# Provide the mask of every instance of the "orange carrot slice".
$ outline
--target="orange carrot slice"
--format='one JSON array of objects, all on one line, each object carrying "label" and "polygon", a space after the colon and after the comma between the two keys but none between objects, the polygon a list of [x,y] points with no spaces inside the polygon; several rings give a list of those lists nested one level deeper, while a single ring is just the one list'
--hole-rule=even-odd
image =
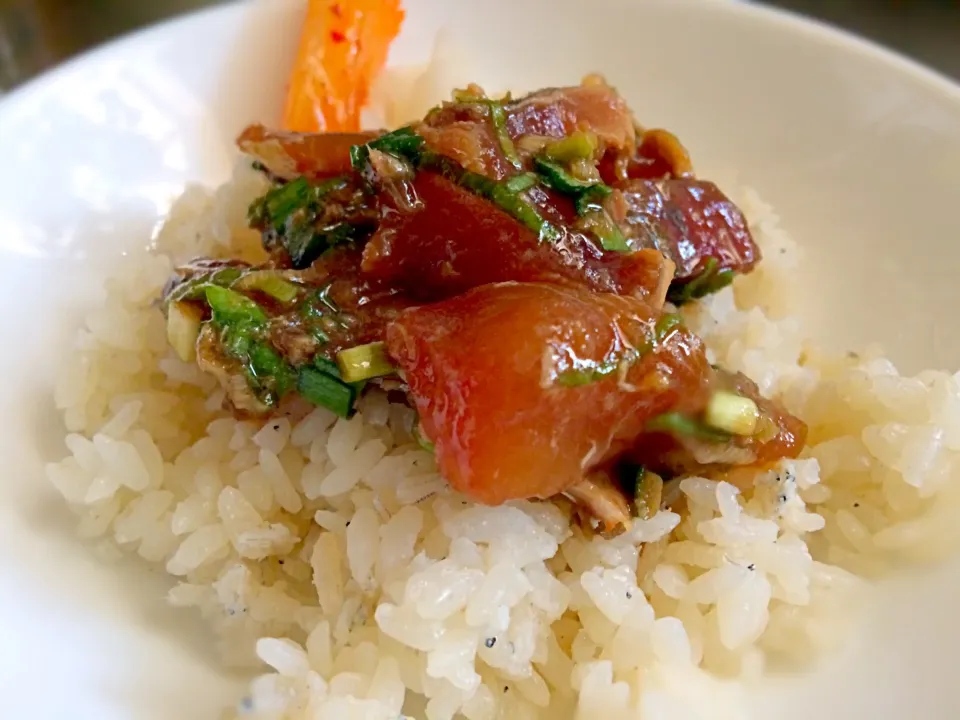
[{"label": "orange carrot slice", "polygon": [[404,16],[399,0],[310,0],[284,109],[283,125],[288,130],[304,132],[352,132],[360,129],[360,115],[369,98],[371,86],[385,64],[390,45],[399,32]]}]

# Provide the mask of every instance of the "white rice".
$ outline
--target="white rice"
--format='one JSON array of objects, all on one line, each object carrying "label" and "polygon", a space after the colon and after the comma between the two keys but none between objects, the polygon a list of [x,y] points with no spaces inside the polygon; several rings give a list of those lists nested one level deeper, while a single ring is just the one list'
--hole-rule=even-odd
[{"label": "white rice", "polygon": [[269,666],[238,705],[236,716],[261,720],[390,720],[402,715],[426,719],[640,718],[644,720],[737,717],[738,680],[757,679],[771,663],[805,662],[841,637],[850,620],[850,592],[902,564],[938,558],[955,545],[959,505],[960,377],[929,371],[908,379],[878,354],[832,357],[804,345],[797,322],[785,316],[797,247],[777,228],[777,217],[749,192],[741,199],[767,257],[756,272],[688,312],[688,323],[706,338],[718,363],[745,372],[810,424],[810,444],[801,459],[737,478],[737,486],[694,477],[683,481],[684,514],[663,511],[614,540],[584,536],[553,503],[519,502],[496,508],[479,506],[450,491],[411,435],[413,412],[378,395],[364,396],[359,413],[349,421],[294,401],[274,420],[241,423],[219,409],[222,396],[213,379],[176,360],[167,347],[161,313],[151,305],[172,268],[171,256],[255,254],[259,238],[244,225],[245,209],[263,182],[243,164],[229,184],[214,193],[193,187],[179,200],[159,238],[156,253],[127,257],[108,286],[109,301],[88,318],[56,400],[68,428],[68,457],[48,467],[49,478],[77,512],[82,536],[101,538],[164,568],[176,579],[169,602],[197,608],[208,618],[230,665]]}]

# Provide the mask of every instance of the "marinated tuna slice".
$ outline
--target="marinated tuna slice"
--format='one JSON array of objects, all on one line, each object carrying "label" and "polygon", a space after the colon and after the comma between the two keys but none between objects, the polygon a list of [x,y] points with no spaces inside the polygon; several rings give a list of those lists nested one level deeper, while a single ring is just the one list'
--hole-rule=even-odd
[{"label": "marinated tuna slice", "polygon": [[601,466],[633,443],[652,418],[671,411],[687,412],[704,405],[710,371],[701,342],[667,316],[659,319],[649,306],[637,299],[550,285],[512,283],[483,286],[441,303],[403,311],[387,329],[387,348],[410,387],[410,397],[420,416],[422,432],[434,445],[441,472],[455,488],[483,502],[497,504],[514,498],[549,497],[576,485],[593,468]]},{"label": "marinated tuna slice", "polygon": [[[468,170],[499,180],[529,165],[532,157],[558,141],[575,136],[583,136],[583,142],[589,143],[587,153],[579,152],[580,159],[600,159],[606,152],[632,157],[636,143],[636,133],[632,115],[624,100],[608,85],[597,78],[578,86],[540,90],[517,100],[488,98],[481,88],[474,86],[456,93],[454,101],[431,111],[416,130],[426,141],[429,148],[455,160]],[[576,149],[576,144],[568,143],[567,154]]]},{"label": "marinated tuna slice", "polygon": [[620,148],[606,151],[598,167],[599,173],[604,181],[613,185],[632,179],[654,180],[658,181],[670,178],[693,177],[693,167],[689,153],[676,136],[665,129],[637,130],[637,150],[632,156]]},{"label": "marinated tuna slice", "polygon": [[671,414],[660,417],[648,426],[648,432],[640,438],[630,454],[632,458],[646,467],[671,476],[689,474],[710,476],[737,466],[762,466],[784,458],[796,458],[805,445],[807,430],[805,423],[785,410],[779,403],[763,397],[755,383],[743,374],[717,370],[714,376],[710,398],[702,410],[695,415]]},{"label": "marinated tuna slice", "polygon": [[[483,284],[506,281],[547,281],[582,284],[599,291],[651,297],[654,304],[662,304],[663,292],[672,277],[672,267],[655,248],[633,253],[606,251],[588,236],[558,222],[551,226],[559,230],[551,241],[543,241],[539,234],[487,199],[437,173],[421,172],[410,185],[418,202],[413,206],[396,207],[386,214],[364,251],[363,269],[368,277],[396,287],[418,300],[442,300]],[[559,218],[564,214],[561,208],[538,206],[544,218]]]},{"label": "marinated tuna slice", "polygon": [[237,143],[241,150],[261,163],[272,176],[284,180],[293,180],[299,177],[306,177],[310,179],[323,179],[351,173],[350,150],[352,146],[365,143],[377,136],[376,132],[352,133],[301,133],[268,129],[258,124],[248,127],[238,138]]},{"label": "marinated tuna slice", "polygon": [[680,303],[711,293],[731,282],[736,275],[750,271],[760,259],[760,252],[754,242],[742,212],[711,182],[687,178],[673,178],[659,183],[649,180],[632,180],[619,186],[615,192],[618,196],[610,205],[613,217],[634,247],[656,248],[675,264],[675,275],[670,298]]},{"label": "marinated tuna slice", "polygon": [[580,86],[546,89],[531,94],[510,105],[507,110],[507,128],[513,136],[527,135],[554,138],[565,138],[578,131],[589,131],[594,133],[604,148],[633,149],[636,142],[636,131],[632,113],[623,98],[610,86],[597,76],[590,76]]}]

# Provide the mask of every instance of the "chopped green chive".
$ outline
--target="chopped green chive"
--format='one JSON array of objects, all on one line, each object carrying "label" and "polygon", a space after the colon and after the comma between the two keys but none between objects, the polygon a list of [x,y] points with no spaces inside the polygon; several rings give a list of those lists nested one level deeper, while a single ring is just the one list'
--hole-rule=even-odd
[{"label": "chopped green chive", "polygon": [[221,325],[241,324],[260,325],[266,323],[267,317],[262,308],[255,302],[239,292],[214,285],[208,285],[205,289],[205,297],[212,310],[214,323]]},{"label": "chopped green chive", "polygon": [[713,428],[736,435],[751,437],[756,430],[760,419],[760,414],[758,406],[752,399],[732,393],[720,391],[713,394],[704,413],[704,422]]},{"label": "chopped green chive", "polygon": [[731,269],[718,269],[719,263],[716,258],[710,256],[705,263],[702,271],[697,276],[682,284],[672,283],[667,298],[676,305],[682,305],[692,300],[697,299],[716,292],[730,284],[737,274]]},{"label": "chopped green chive", "polygon": [[578,387],[599,381],[618,372],[619,368],[624,365],[630,365],[637,361],[642,353],[631,348],[615,356],[610,357],[598,362],[585,362],[579,367],[575,367],[559,373],[556,378],[556,383],[563,387]]},{"label": "chopped green chive", "polygon": [[239,290],[257,290],[285,304],[293,302],[299,294],[298,286],[288,281],[275,271],[267,270],[250,271],[233,282],[232,288]]},{"label": "chopped green chive", "polygon": [[166,299],[169,304],[183,300],[201,300],[205,298],[205,290],[208,285],[214,285],[226,287],[230,285],[244,273],[245,267],[226,267],[208,272],[199,273],[176,286]]},{"label": "chopped green chive", "polygon": [[576,131],[568,136],[549,144],[544,150],[544,155],[550,160],[565,162],[581,159],[588,159],[593,157],[598,145],[597,136],[591,132]]},{"label": "chopped green chive", "polygon": [[576,197],[574,203],[577,214],[582,216],[594,211],[602,209],[602,200],[612,193],[612,188],[602,183],[597,183]]},{"label": "chopped green chive", "polygon": [[504,103],[509,102],[511,98],[510,94],[500,101],[490,99],[482,95],[478,95],[471,91],[458,89],[453,92],[453,100],[459,103],[481,105],[487,108],[493,129],[505,158],[517,169],[522,169],[523,165],[507,127],[507,118]]},{"label": "chopped green chive", "polygon": [[419,161],[420,156],[424,143],[424,139],[415,133],[412,127],[406,126],[385,134],[365,144],[352,146],[350,150],[351,165],[357,172],[363,172],[366,168],[370,155],[370,150],[376,150],[386,153],[415,164]]},{"label": "chopped green chive", "polygon": [[325,357],[317,355],[314,359],[313,364],[315,368],[338,379],[342,379],[338,365],[333,361]]},{"label": "chopped green chive", "polygon": [[578,227],[590,232],[598,239],[602,248],[607,251],[626,253],[631,251],[629,243],[619,228],[613,221],[605,210],[599,208],[586,214],[579,223]]},{"label": "chopped green chive", "polygon": [[644,520],[652,518],[659,510],[662,502],[663,484],[662,478],[655,473],[647,471],[642,465],[637,472],[633,495],[633,503],[636,516]]},{"label": "chopped green chive", "polygon": [[544,219],[535,207],[517,192],[510,189],[506,183],[497,183],[490,189],[488,198],[527,227],[537,233],[540,242],[554,242],[560,239],[561,235],[560,230]]},{"label": "chopped green chive", "polygon": [[249,368],[256,385],[273,393],[279,399],[294,387],[296,380],[296,373],[291,367],[271,346],[264,342],[254,342],[251,347],[249,353]]},{"label": "chopped green chive", "polygon": [[383,342],[375,342],[339,351],[337,355],[337,363],[342,379],[347,382],[358,382],[393,373],[396,369],[388,356]]},{"label": "chopped green chive", "polygon": [[414,425],[412,432],[414,438],[422,449],[433,454],[435,451],[435,444],[428,439],[426,437],[423,433],[419,422]]},{"label": "chopped green chive", "polygon": [[354,241],[366,233],[369,229],[362,225],[346,222],[337,222],[316,228],[311,220],[294,224],[288,228],[284,241],[284,245],[289,255],[294,268],[301,269],[309,266],[327,249]]},{"label": "chopped green chive", "polygon": [[508,191],[516,193],[523,192],[534,186],[537,182],[537,176],[533,173],[522,173],[511,177],[504,181],[503,185]]},{"label": "chopped green chive", "polygon": [[300,369],[297,376],[296,385],[297,390],[303,398],[316,405],[324,407],[342,417],[348,417],[352,411],[356,393],[356,389],[323,370],[307,366]]},{"label": "chopped green chive", "polygon": [[489,100],[488,105],[492,125],[502,151],[507,159],[515,168],[520,169],[523,167],[515,146],[506,126],[506,113],[502,103]]},{"label": "chopped green chive", "polygon": [[253,225],[270,225],[277,231],[281,230],[291,215],[308,204],[311,199],[311,187],[308,180],[304,176],[274,188],[267,192],[263,197],[251,204],[247,215]]},{"label": "chopped green chive", "polygon": [[577,196],[599,185],[607,187],[598,181],[578,179],[564,169],[559,163],[540,157],[536,157],[533,162],[537,170],[543,177],[546,184],[561,193]]},{"label": "chopped green chive", "polygon": [[574,176],[566,170],[557,162],[538,156],[534,161],[535,166],[547,185],[558,192],[573,197],[578,214],[583,215],[599,206],[603,199],[612,193],[612,189],[608,185],[596,180],[582,180]]},{"label": "chopped green chive", "polygon": [[364,226],[343,222],[334,223],[320,228],[315,227],[323,216],[322,204],[326,195],[349,187],[350,179],[346,177],[332,178],[313,185],[303,176],[287,183],[274,188],[250,206],[248,216],[251,226],[274,232],[281,244],[290,256],[293,266],[298,269],[308,267],[326,248],[354,240],[369,230]]},{"label": "chopped green chive", "polygon": [[679,412],[669,412],[654,418],[647,423],[647,430],[653,432],[661,432],[681,437],[685,436],[712,442],[726,442],[731,438],[730,434],[710,427],[696,419]]},{"label": "chopped green chive", "polygon": [[683,318],[679,314],[671,313],[664,313],[656,322],[654,331],[656,343],[662,342],[674,329],[682,324]]}]

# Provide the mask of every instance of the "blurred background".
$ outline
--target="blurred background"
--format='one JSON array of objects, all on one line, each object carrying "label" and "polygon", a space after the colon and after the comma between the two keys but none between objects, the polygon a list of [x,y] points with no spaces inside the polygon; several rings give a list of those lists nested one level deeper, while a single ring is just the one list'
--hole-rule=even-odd
[{"label": "blurred background", "polygon": [[[217,4],[223,0],[0,0],[0,92],[7,90],[65,59],[126,32],[192,10]],[[960,0],[765,0],[766,4],[777,6],[820,19],[874,40],[915,58],[960,80]]]}]

